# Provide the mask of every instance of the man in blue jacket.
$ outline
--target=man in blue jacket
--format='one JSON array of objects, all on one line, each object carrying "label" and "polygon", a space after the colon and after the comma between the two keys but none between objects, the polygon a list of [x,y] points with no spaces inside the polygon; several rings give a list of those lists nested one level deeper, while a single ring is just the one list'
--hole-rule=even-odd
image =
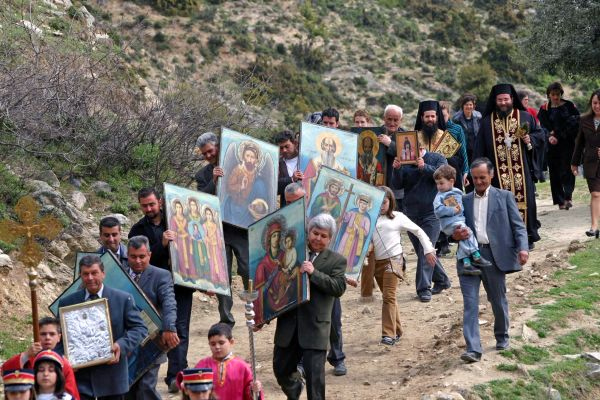
[{"label": "man in blue jacket", "polygon": [[82,400],[120,400],[129,389],[128,360],[127,355],[133,351],[149,333],[131,295],[123,291],[105,286],[103,282],[105,277],[104,266],[99,256],[95,255],[83,256],[79,263],[80,273],[84,288],[64,298],[59,301],[59,312],[61,307],[73,305],[100,298],[108,299],[112,333],[114,342],[112,348],[114,360],[110,363],[79,369],[75,374],[78,388]]}]

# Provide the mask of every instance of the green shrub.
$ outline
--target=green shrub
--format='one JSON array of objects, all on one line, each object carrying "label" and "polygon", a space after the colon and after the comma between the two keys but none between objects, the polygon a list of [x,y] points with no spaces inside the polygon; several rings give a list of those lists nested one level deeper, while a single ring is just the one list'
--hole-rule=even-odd
[{"label": "green shrub", "polygon": [[276,46],[276,52],[281,55],[286,55],[287,53],[286,47],[284,43],[278,43]]},{"label": "green shrub", "polygon": [[65,19],[56,17],[48,21],[48,26],[54,30],[63,32],[68,30],[70,26],[70,25]]},{"label": "green shrub", "polygon": [[7,168],[5,164],[0,163],[0,219],[8,218],[14,207],[19,199],[27,193],[21,180],[17,176],[12,174]]},{"label": "green shrub", "polygon": [[168,41],[168,39],[167,35],[166,35],[160,31],[153,36],[152,40],[156,43],[163,43]]},{"label": "green shrub", "polygon": [[207,47],[211,54],[215,56],[219,54],[219,50],[225,43],[225,38],[221,35],[211,35],[208,40],[207,45]]},{"label": "green shrub", "polygon": [[356,86],[361,87],[366,87],[368,82],[365,77],[359,76],[353,78],[353,82]]},{"label": "green shrub", "polygon": [[462,92],[469,92],[475,94],[478,99],[486,99],[489,94],[490,87],[492,87],[497,81],[496,73],[490,65],[490,64],[485,61],[472,64],[466,64],[459,69],[457,76],[457,89]]},{"label": "green shrub", "polygon": [[496,72],[499,78],[506,81],[525,82],[526,78],[524,74],[528,67],[526,57],[522,54],[517,46],[510,40],[502,38],[495,38],[488,44],[488,48],[482,55],[482,59],[489,63]]},{"label": "green shrub", "polygon": [[168,15],[180,15],[187,16],[194,12],[198,8],[199,0],[145,0],[141,2],[148,3],[156,9]]},{"label": "green shrub", "polygon": [[187,43],[190,44],[194,44],[199,43],[199,39],[195,36],[188,36],[186,40]]}]

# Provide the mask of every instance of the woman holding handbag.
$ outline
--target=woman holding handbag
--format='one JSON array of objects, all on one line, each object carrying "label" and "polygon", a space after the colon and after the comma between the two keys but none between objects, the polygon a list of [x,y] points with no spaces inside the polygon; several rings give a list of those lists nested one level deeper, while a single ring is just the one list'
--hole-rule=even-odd
[{"label": "woman holding handbag", "polygon": [[395,211],[395,200],[393,191],[389,187],[382,186],[378,187],[385,191],[385,196],[376,225],[376,229],[372,239],[375,253],[375,278],[382,292],[383,297],[382,318],[382,338],[380,343],[391,346],[398,342],[402,335],[402,331],[399,310],[396,298],[396,290],[399,279],[404,280],[404,260],[400,233],[404,230],[412,233],[417,236],[423,248],[428,263],[433,267],[436,261],[435,249],[425,232],[401,212]]}]

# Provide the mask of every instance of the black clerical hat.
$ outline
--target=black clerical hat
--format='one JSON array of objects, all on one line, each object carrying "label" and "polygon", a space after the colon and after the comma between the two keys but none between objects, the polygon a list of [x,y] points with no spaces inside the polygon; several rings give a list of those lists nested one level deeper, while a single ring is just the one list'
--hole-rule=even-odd
[{"label": "black clerical hat", "polygon": [[500,83],[492,87],[488,98],[486,107],[483,113],[482,117],[489,115],[495,110],[496,106],[496,97],[501,94],[510,94],[512,97],[513,105],[513,109],[517,109],[521,110],[526,111],[524,106],[522,104],[516,90],[512,84],[504,83]]},{"label": "black clerical hat", "polygon": [[446,130],[446,125],[442,111],[441,107],[438,101],[434,100],[426,100],[419,103],[418,113],[417,113],[415,125],[415,130],[421,130],[423,126],[422,118],[425,111],[436,111],[438,128],[442,130]]}]

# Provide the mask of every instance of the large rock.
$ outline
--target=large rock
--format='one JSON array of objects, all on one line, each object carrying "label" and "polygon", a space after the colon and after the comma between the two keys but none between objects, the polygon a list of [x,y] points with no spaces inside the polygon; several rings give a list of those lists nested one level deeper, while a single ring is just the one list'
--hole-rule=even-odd
[{"label": "large rock", "polygon": [[3,253],[0,249],[0,269],[2,269],[11,270],[13,267],[13,263],[9,255]]},{"label": "large rock", "polygon": [[522,331],[522,338],[525,343],[534,343],[538,341],[539,339],[537,332],[530,328],[525,324],[523,324]]},{"label": "large rock", "polygon": [[101,218],[109,217],[113,217],[117,219],[122,226],[129,226],[131,223],[129,218],[122,214],[116,213],[118,214],[113,214],[107,215]]},{"label": "large rock", "polygon": [[82,210],[85,205],[87,201],[86,197],[85,196],[82,192],[78,191],[74,191],[71,195],[71,200],[73,204],[77,209]]},{"label": "large rock", "polygon": [[91,188],[96,194],[103,193],[108,193],[112,191],[112,190],[111,186],[107,183],[102,181],[97,181],[91,184]]},{"label": "large rock", "polygon": [[50,253],[57,257],[61,260],[64,260],[71,252],[71,251],[68,245],[65,241],[61,240],[55,240],[50,243],[49,249],[48,249]]},{"label": "large rock", "polygon": [[95,19],[93,15],[89,12],[85,6],[81,6],[77,11],[80,17],[86,24],[89,29],[93,28],[95,21]]}]

